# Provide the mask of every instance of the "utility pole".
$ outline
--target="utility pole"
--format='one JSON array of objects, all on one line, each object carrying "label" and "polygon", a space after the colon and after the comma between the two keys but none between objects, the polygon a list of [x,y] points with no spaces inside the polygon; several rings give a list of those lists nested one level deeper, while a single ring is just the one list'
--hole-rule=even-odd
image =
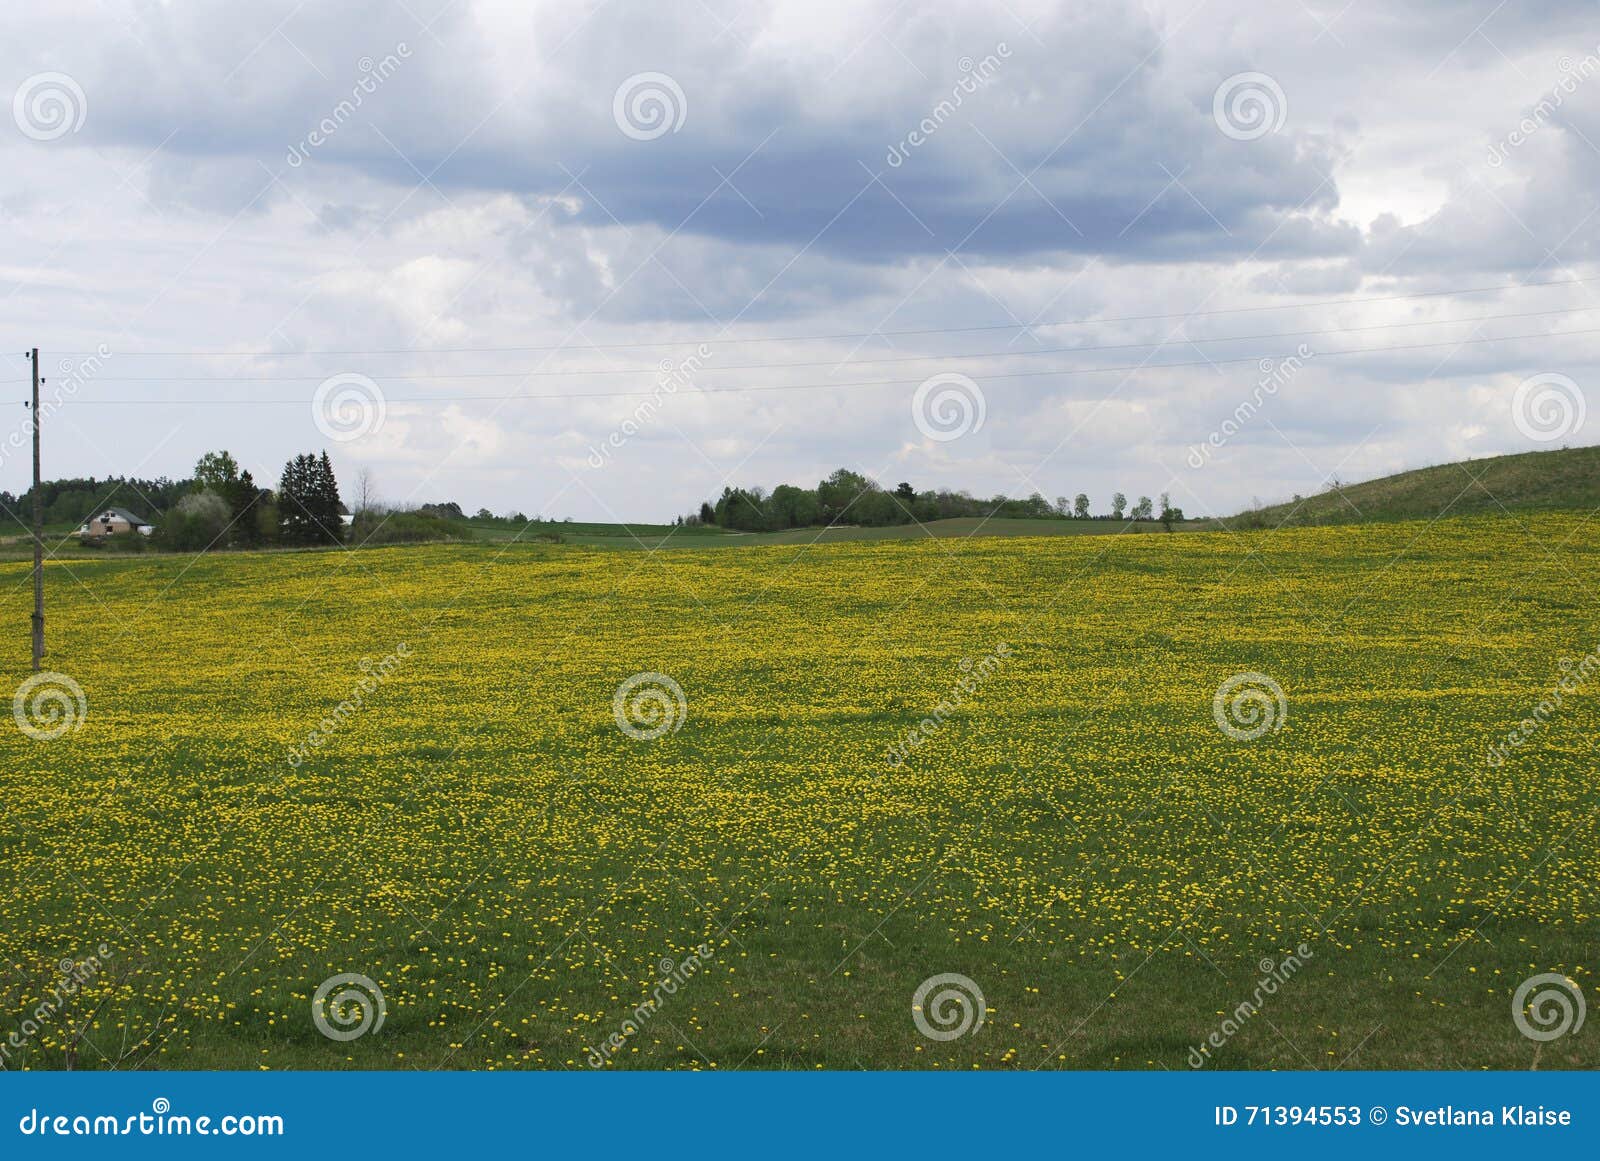
[{"label": "utility pole", "polygon": [[32,504],[33,534],[34,547],[33,565],[34,611],[32,617],[32,668],[35,673],[40,672],[44,649],[43,553],[43,515],[41,485],[40,432],[41,423],[40,398],[39,349],[31,348],[32,377],[32,404],[33,481]]}]

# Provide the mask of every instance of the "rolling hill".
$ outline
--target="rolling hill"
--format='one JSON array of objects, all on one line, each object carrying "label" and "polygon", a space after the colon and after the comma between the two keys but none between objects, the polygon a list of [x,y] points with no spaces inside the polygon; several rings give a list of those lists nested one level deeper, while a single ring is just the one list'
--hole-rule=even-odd
[{"label": "rolling hill", "polygon": [[1422,519],[1489,513],[1546,510],[1588,510],[1600,508],[1600,447],[1583,447],[1482,458],[1418,469],[1355,484],[1343,484],[1309,497],[1247,511],[1223,523],[1232,528],[1259,528]]}]

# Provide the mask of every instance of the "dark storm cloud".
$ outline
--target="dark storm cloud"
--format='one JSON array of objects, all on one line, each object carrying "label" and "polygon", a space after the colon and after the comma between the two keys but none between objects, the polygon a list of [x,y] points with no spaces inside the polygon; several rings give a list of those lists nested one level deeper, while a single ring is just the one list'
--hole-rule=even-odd
[{"label": "dark storm cloud", "polygon": [[[1324,220],[1338,199],[1330,149],[1292,124],[1257,140],[1229,140],[1213,121],[1212,94],[1228,74],[1184,60],[1180,28],[1119,4],[1072,6],[1025,27],[996,8],[890,13],[826,46],[776,57],[761,40],[708,36],[712,22],[630,5],[567,11],[517,45],[496,44],[462,9],[447,7],[425,28],[388,3],[323,11],[283,5],[254,6],[238,19],[217,9],[146,9],[127,35],[86,54],[77,74],[94,101],[88,141],[156,150],[182,160],[161,163],[153,195],[207,208],[261,209],[283,193],[258,198],[262,165],[293,185],[299,170],[355,171],[404,186],[424,176],[441,191],[503,191],[536,196],[581,188],[581,225],[647,227],[745,245],[811,246],[833,256],[875,263],[944,252],[1010,257],[1097,253],[1136,260],[1206,260],[1257,253],[1286,258],[1347,253],[1358,241],[1352,231]],[[612,103],[620,85],[641,72],[664,73],[682,94],[680,129],[638,141],[619,130]],[[389,59],[394,75],[372,85],[373,67]]]}]

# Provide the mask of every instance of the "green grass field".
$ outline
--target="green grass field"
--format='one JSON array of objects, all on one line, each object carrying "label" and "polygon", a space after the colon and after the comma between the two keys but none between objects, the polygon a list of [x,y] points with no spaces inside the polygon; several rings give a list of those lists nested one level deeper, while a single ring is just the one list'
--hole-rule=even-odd
[{"label": "green grass field", "polygon": [[[619,553],[568,544],[422,546],[387,551],[102,557],[50,564],[50,666],[81,686],[87,713],[55,740],[3,733],[0,928],[6,1011],[19,1029],[60,968],[106,945],[103,967],[69,1006],[30,1033],[7,1067],[316,1068],[1184,1068],[1292,954],[1297,970],[1202,1061],[1214,1068],[1600,1067],[1595,1027],[1542,1044],[1517,1032],[1511,994],[1539,972],[1571,977],[1594,1005],[1600,948],[1593,742],[1600,716],[1586,680],[1497,766],[1485,757],[1600,641],[1591,577],[1600,558],[1600,527],[1576,515],[1540,515],[1243,535],[978,538]],[[346,972],[367,976],[385,997],[384,1024],[349,1042],[329,1040],[311,1017],[318,985]],[[924,1035],[912,1000],[928,981],[955,972],[982,994],[984,1020],[950,1039]],[[683,690],[660,738],[631,736],[613,698],[637,674],[665,674]],[[1228,679],[1255,672],[1282,690],[1259,737],[1213,701]],[[26,675],[27,567],[0,565],[13,689]]]},{"label": "green grass field", "polygon": [[[1163,532],[1162,526],[1155,521],[1119,522],[1104,520],[1027,519],[963,517],[917,524],[871,527],[847,525],[768,532],[742,532],[702,526],[640,525],[577,523],[538,526],[537,531],[471,524],[474,535],[489,541],[529,540],[546,530],[559,534],[564,543],[619,549],[662,549],[824,544],[860,541],[913,540],[983,537],[1042,537]],[[1175,530],[1198,530],[1196,526],[1175,525]]]},{"label": "green grass field", "polygon": [[1242,528],[1431,519],[1442,516],[1495,515],[1548,510],[1593,511],[1600,508],[1600,447],[1584,447],[1481,458],[1418,469],[1359,483],[1343,484],[1304,498],[1243,513],[1227,522],[1231,527]]}]

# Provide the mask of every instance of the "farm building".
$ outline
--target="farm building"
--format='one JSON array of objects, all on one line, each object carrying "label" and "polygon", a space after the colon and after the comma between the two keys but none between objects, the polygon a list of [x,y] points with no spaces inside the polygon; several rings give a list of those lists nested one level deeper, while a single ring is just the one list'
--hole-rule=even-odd
[{"label": "farm building", "polygon": [[116,535],[124,535],[135,532],[148,536],[153,530],[153,525],[124,508],[111,507],[104,509],[88,518],[79,528],[78,533],[83,539],[96,539]]}]

